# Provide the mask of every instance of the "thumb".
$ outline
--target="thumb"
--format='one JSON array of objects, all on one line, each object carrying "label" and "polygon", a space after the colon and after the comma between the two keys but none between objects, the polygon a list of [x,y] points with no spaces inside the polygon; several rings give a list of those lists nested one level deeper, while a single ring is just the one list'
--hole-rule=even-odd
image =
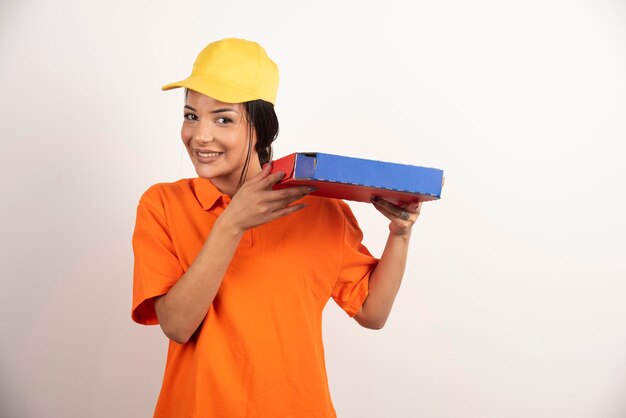
[{"label": "thumb", "polygon": [[414,212],[418,211],[419,205],[420,207],[420,202],[414,202],[412,203],[411,203],[406,207],[409,211]]}]

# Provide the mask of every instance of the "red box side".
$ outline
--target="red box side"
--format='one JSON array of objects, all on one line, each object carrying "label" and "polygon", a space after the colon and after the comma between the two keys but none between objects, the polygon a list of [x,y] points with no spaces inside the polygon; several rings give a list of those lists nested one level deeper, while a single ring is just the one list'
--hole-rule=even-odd
[{"label": "red box side", "polygon": [[272,164],[271,174],[281,171],[285,173],[285,176],[282,181],[288,180],[293,178],[293,173],[294,171],[296,154],[294,153],[273,161]]}]

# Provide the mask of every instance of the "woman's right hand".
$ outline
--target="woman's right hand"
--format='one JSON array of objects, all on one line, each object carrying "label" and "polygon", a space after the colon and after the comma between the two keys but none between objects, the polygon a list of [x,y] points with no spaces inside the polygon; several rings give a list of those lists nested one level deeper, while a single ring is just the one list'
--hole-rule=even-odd
[{"label": "woman's right hand", "polygon": [[237,234],[242,234],[247,230],[295,212],[304,208],[305,204],[291,204],[317,189],[304,186],[289,187],[284,189],[275,190],[271,188],[284,177],[284,173],[280,172],[271,174],[271,163],[267,163],[259,174],[244,183],[236,193],[223,213],[218,219],[229,227]]}]

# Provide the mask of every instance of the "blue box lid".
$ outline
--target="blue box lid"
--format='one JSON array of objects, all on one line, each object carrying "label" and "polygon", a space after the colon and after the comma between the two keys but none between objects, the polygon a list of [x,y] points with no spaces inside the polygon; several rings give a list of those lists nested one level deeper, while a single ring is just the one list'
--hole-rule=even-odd
[{"label": "blue box lid", "polygon": [[305,179],[355,185],[411,193],[422,194],[440,198],[443,180],[443,170],[431,168],[386,162],[321,153],[297,153],[294,170],[294,179]]}]

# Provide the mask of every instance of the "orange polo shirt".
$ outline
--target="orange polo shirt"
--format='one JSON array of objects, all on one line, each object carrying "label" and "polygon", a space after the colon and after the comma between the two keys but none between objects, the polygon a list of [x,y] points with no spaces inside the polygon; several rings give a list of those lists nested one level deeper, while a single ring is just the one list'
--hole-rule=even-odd
[{"label": "orange polo shirt", "polygon": [[[368,278],[377,261],[361,243],[362,234],[348,206],[343,201],[307,196],[303,200],[307,207],[295,213],[247,231],[241,240],[217,294],[203,322],[190,340],[183,345],[170,341],[163,383],[154,416],[172,418],[180,417],[269,418],[323,418],[336,416],[330,397],[325,367],[321,325],[323,308],[331,296],[350,317],[357,313],[368,293]],[[135,257],[132,319],[140,324],[158,324],[152,298],[166,293],[187,270],[197,256],[215,221],[231,200],[206,179],[195,178],[154,185],[142,197],[138,206],[133,243]]]}]

